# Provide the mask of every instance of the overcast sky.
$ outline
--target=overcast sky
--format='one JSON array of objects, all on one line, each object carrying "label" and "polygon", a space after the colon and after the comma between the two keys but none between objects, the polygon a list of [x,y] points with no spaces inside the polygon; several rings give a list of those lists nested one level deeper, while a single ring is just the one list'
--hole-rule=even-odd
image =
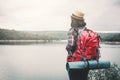
[{"label": "overcast sky", "polygon": [[87,24],[88,28],[92,28],[93,30],[102,31],[120,31],[120,0],[0,0],[0,28],[10,29],[21,30],[32,30],[36,31],[45,30],[68,30],[70,27],[70,16],[74,11],[79,9],[83,11],[85,14],[85,20]]}]

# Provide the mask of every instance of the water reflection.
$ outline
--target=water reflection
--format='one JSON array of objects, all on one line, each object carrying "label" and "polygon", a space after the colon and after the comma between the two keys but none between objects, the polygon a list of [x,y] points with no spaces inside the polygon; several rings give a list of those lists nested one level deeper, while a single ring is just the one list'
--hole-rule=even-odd
[{"label": "water reflection", "polygon": [[1,80],[49,80],[62,80],[66,79],[67,80],[67,75],[65,69],[66,55],[64,47],[66,47],[62,44],[47,44],[43,45],[0,45],[1,56],[0,57],[1,60],[0,65],[1,65],[0,67],[1,73],[0,71],[1,76]]},{"label": "water reflection", "polygon": [[[68,80],[67,72],[66,72],[65,68],[67,52],[65,51],[65,47],[66,43],[65,42],[59,43],[60,42],[56,43],[36,43],[27,45],[21,44],[17,45],[17,44],[12,45],[10,44],[5,45],[0,45],[0,80]],[[110,60],[111,62],[115,62],[120,65],[119,59],[120,55],[119,56],[120,49],[119,51],[120,45],[111,45],[101,44],[101,59],[104,60]]]}]

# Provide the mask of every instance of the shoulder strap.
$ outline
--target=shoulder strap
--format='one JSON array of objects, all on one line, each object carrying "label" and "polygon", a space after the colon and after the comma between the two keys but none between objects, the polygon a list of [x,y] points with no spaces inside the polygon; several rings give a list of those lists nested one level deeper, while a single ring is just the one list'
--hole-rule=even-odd
[{"label": "shoulder strap", "polygon": [[84,31],[88,30],[85,26],[84,29],[83,29],[79,31],[78,32],[78,40]]}]

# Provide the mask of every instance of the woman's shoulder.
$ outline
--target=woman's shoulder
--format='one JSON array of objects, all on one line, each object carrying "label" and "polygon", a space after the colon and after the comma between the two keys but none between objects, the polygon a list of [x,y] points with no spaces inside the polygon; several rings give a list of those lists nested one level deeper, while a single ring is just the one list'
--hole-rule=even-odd
[{"label": "woman's shoulder", "polygon": [[77,33],[78,33],[76,28],[70,28],[68,32],[68,34],[73,34],[73,35]]}]

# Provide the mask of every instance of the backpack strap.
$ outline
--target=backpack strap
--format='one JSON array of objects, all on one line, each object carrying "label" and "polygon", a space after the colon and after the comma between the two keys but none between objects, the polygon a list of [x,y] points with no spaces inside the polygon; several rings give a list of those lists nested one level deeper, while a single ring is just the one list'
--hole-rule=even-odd
[{"label": "backpack strap", "polygon": [[75,46],[77,49],[78,44],[78,40],[83,32],[86,30],[86,27],[80,31],[79,32],[79,28],[74,28],[74,32],[75,31],[77,35],[74,37],[75,42]]},{"label": "backpack strap", "polygon": [[[100,48],[100,45],[99,46],[97,50],[97,61],[99,61],[100,55],[101,54],[99,49]],[[98,37],[97,38],[99,41],[100,42],[101,39],[100,35],[98,34]],[[99,43],[100,44],[100,43]]]},{"label": "backpack strap", "polygon": [[[87,61],[88,60],[84,57],[84,53],[86,50],[86,46],[85,46],[82,53],[82,57],[83,61]],[[89,32],[90,29],[85,28],[85,30],[83,30]]]}]

